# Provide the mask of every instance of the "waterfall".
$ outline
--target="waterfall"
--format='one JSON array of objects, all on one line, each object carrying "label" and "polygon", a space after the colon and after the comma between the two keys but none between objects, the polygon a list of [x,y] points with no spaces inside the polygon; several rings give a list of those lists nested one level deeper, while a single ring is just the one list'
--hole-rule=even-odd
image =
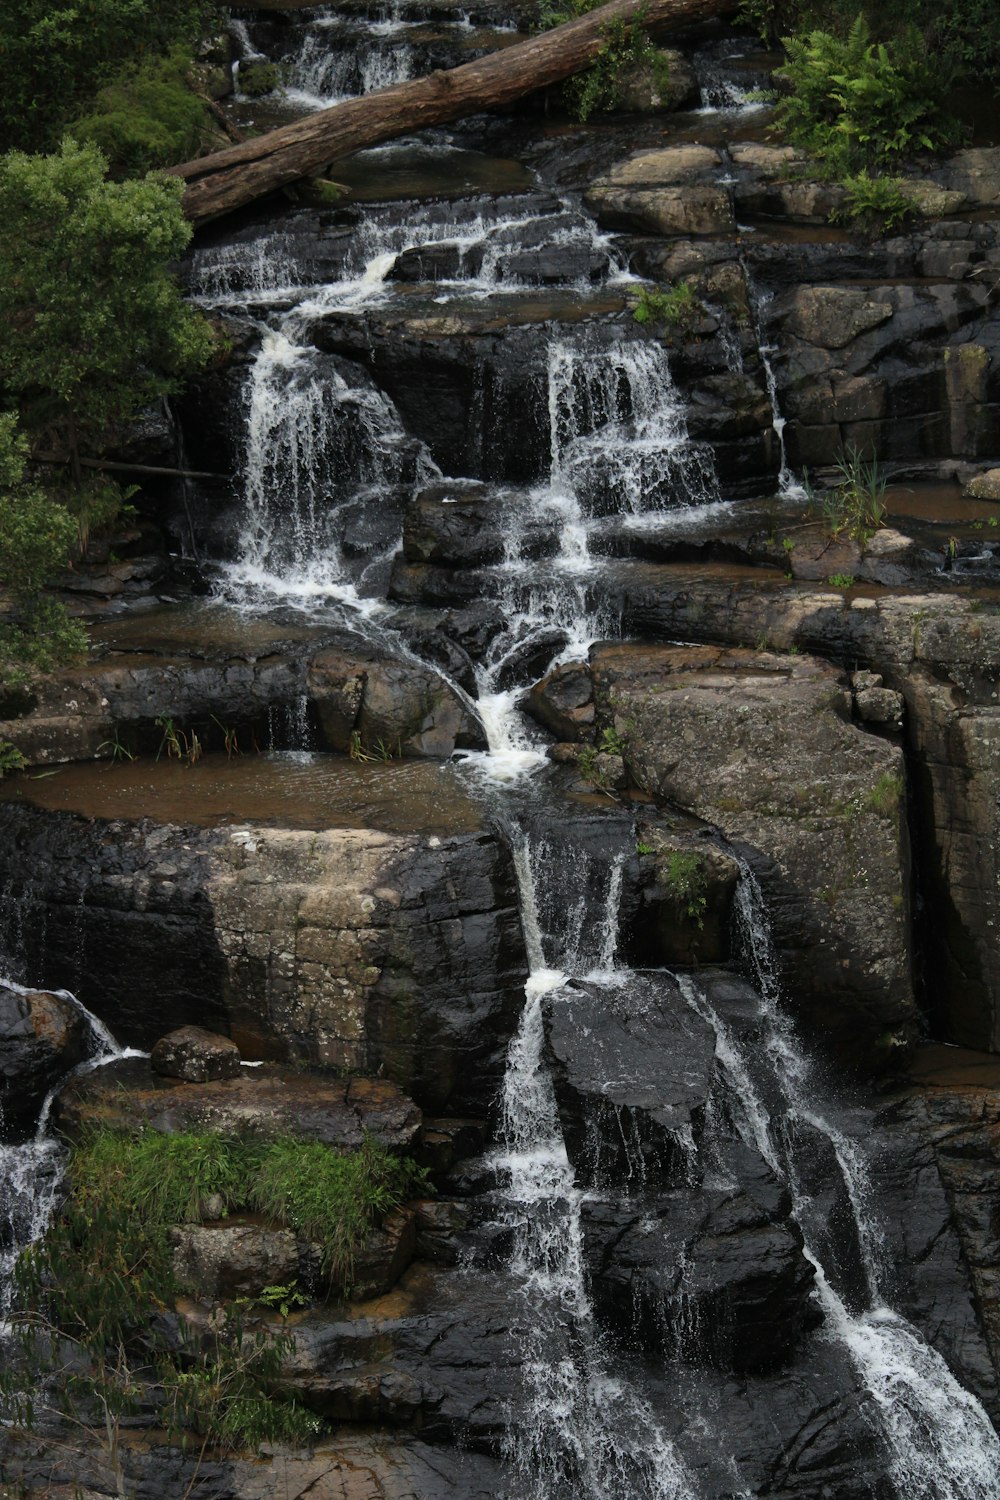
[{"label": "waterfall", "polygon": [[684,407],[673,381],[666,350],[656,342],[624,339],[605,349],[595,348],[585,340],[573,344],[559,339],[550,347],[549,374],[552,455],[550,485],[571,489],[584,513],[616,512],[637,517],[658,511],[715,505],[720,499],[712,452],[708,444],[693,443],[688,436]]},{"label": "waterfall", "polygon": [[284,93],[290,103],[306,110],[320,110],[351,97],[358,97],[413,78],[416,58],[412,47],[389,37],[370,37],[364,50],[355,47],[356,37],[346,38],[347,44],[339,46],[329,31],[342,20],[335,15],[321,14],[304,31],[299,49],[284,61]]},{"label": "waterfall", "polygon": [[794,474],[788,463],[785,439],[787,421],[781,410],[776,374],[771,357],[776,351],[776,346],[767,342],[766,335],[767,311],[772,296],[761,291],[755,282],[745,258],[740,260],[752,312],[758,348],[765,377],[765,383],[772,414],[772,428],[779,444],[779,497],[791,500],[801,500],[807,497],[807,490]]},{"label": "waterfall", "polygon": [[[718,1061],[738,1128],[790,1190],[795,1216],[805,1238],[805,1254],[816,1272],[815,1291],[829,1335],[841,1341],[877,1408],[887,1449],[890,1473],[901,1500],[1000,1500],[1000,1440],[978,1400],[957,1381],[944,1360],[884,1298],[884,1241],[872,1207],[873,1197],[862,1151],[817,1109],[817,1086],[811,1068],[782,1009],[778,966],[764,898],[754,873],[742,858],[735,910],[740,949],[760,996],[763,1033],[760,1052],[769,1065],[769,1091],[781,1101],[782,1117],[767,1109],[754,1082],[751,1060],[689,975],[678,980],[687,1001],[714,1029]],[[852,1212],[867,1293],[867,1306],[857,1313],[850,1312],[821,1260],[812,1237],[812,1205],[799,1180],[791,1127],[800,1120],[830,1143]]]},{"label": "waterfall", "polygon": [[385,504],[386,491],[423,482],[438,473],[429,456],[409,439],[390,400],[357,370],[349,381],[334,360],[293,342],[284,329],[266,331],[244,392],[246,435],[242,473],[244,508],[238,560],[225,570],[224,591],[230,596],[331,597],[364,608],[365,566],[349,565],[342,548],[342,535],[349,508]]},{"label": "waterfall", "polygon": [[611,968],[617,936],[622,859],[609,866],[563,844],[523,837],[515,845],[515,860],[530,969],[520,1027],[510,1047],[501,1101],[500,1148],[495,1159],[505,1199],[504,1216],[515,1234],[511,1266],[525,1303],[524,1321],[518,1332],[523,1385],[521,1406],[512,1414],[505,1445],[519,1500],[692,1500],[698,1492],[684,1464],[646,1403],[628,1382],[614,1374],[593,1314],[585,1280],[580,1212],[582,1199],[565,1148],[550,1076],[544,1060],[543,1002],[569,977]]},{"label": "waterfall", "polygon": [[[120,1047],[105,1024],[67,990],[53,992],[80,1011],[89,1029],[91,1057],[68,1072],[48,1093],[41,1106],[34,1134],[28,1141],[18,1144],[0,1143],[0,1334],[12,1307],[15,1268],[21,1252],[43,1235],[61,1197],[66,1153],[64,1144],[50,1132],[52,1106],[59,1091],[73,1077],[80,1076],[120,1058],[148,1056],[133,1049]],[[24,987],[6,979],[2,983],[18,991]]]}]

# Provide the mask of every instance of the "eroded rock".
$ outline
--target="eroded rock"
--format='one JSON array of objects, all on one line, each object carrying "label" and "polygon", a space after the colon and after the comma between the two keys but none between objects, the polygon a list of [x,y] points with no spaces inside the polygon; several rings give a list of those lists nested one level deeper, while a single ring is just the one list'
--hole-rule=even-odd
[{"label": "eroded rock", "polygon": [[917,1035],[905,909],[908,882],[901,753],[886,741],[862,733],[850,723],[850,698],[837,671],[821,661],[702,647],[680,648],[621,645],[594,648],[592,664],[599,718],[606,715],[628,741],[628,768],[639,785],[659,798],[695,813],[766,855],[762,869],[791,1000],[814,1028],[857,1062],[871,1065]]},{"label": "eroded rock", "polygon": [[239,1048],[231,1039],[195,1026],[186,1026],[169,1033],[157,1042],[151,1052],[151,1065],[156,1072],[166,1077],[176,1078],[186,1082],[199,1083],[239,1076],[241,1064]]},{"label": "eroded rock", "polygon": [[0,983],[0,1127],[5,1135],[22,1135],[33,1130],[42,1102],[51,1088],[89,1053],[89,1027],[81,1010],[65,997],[40,990],[24,989]]}]

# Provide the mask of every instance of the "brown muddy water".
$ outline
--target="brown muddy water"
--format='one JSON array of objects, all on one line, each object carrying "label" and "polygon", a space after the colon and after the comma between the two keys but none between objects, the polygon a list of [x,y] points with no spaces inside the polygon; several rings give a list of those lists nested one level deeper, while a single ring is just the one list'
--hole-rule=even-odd
[{"label": "brown muddy water", "polygon": [[151,818],[155,822],[203,827],[249,823],[295,829],[370,828],[385,832],[450,837],[479,831],[483,825],[482,813],[456,769],[448,764],[419,760],[361,763],[333,754],[266,754],[227,758],[223,755],[207,755],[191,766],[168,760],[139,759],[131,763],[85,762],[39,773],[29,772],[0,781],[0,802],[28,802],[45,809],[110,820]]}]

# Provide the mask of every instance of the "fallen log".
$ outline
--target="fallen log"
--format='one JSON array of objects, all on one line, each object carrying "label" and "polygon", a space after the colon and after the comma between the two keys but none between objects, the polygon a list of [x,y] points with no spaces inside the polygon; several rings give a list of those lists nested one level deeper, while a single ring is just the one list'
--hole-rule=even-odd
[{"label": "fallen log", "polygon": [[306,118],[209,155],[168,169],[189,183],[183,199],[185,213],[196,223],[218,217],[302,177],[317,173],[339,159],[402,134],[453,121],[464,116],[504,106],[529,93],[558,82],[587,67],[606,46],[611,25],[630,22],[661,33],[735,11],[741,0],[612,0],[609,4],[567,23],[466,64],[341,103]]}]

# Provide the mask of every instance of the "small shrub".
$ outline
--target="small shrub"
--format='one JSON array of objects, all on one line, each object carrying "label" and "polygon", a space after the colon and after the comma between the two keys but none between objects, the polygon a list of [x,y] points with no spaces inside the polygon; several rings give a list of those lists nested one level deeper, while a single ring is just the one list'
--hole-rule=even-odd
[{"label": "small shrub", "polygon": [[99,91],[89,111],[71,124],[68,133],[79,142],[94,145],[104,154],[114,175],[135,175],[196,157],[211,135],[212,122],[204,100],[191,89],[187,76],[192,64],[191,52],[176,48],[166,58],[152,58],[126,69],[115,80]]},{"label": "small shrub", "polygon": [[660,880],[671,904],[701,928],[707,901],[708,878],[704,863],[700,856],[692,851],[675,850],[669,853],[660,873]]},{"label": "small shrub", "polygon": [[837,487],[825,493],[822,498],[822,511],[825,525],[833,537],[845,534],[862,545],[867,543],[883,523],[886,509],[884,498],[886,479],[881,477],[878,462],[865,460],[857,449],[852,448],[836,465],[841,480]]},{"label": "small shrub", "polygon": [[943,80],[933,70],[920,35],[911,28],[887,42],[875,42],[864,14],[860,12],[844,38],[819,28],[802,37],[783,38],[789,61],[775,75],[788,89],[777,102],[775,124],[793,144],[802,147],[838,176],[885,164],[917,149],[934,150],[955,138],[956,126],[942,111]]},{"label": "small shrub", "polygon": [[602,729],[598,749],[598,753],[613,755],[621,757],[626,753],[627,747],[626,740],[614,726]]},{"label": "small shrub", "polygon": [[238,73],[237,84],[239,93],[251,99],[262,97],[277,90],[281,83],[281,74],[277,65],[271,62],[262,61],[241,65]]},{"label": "small shrub", "polygon": [[890,772],[883,772],[864,799],[865,809],[878,815],[891,816],[897,812],[904,789],[904,782],[901,775]]},{"label": "small shrub", "polygon": [[[669,68],[637,19],[630,22],[616,19],[604,25],[601,51],[591,66],[568,79],[560,86],[559,95],[568,112],[581,122],[586,122],[593,113],[613,111],[620,104],[620,80],[626,69],[644,64],[652,68],[657,79]],[[601,4],[604,0],[539,0],[539,30],[547,30],[586,14]]]},{"label": "small shrub", "polygon": [[673,330],[683,333],[688,332],[701,315],[702,307],[691,282],[682,281],[657,289],[642,288],[632,315],[638,324],[662,324]]},{"label": "small shrub", "polygon": [[5,740],[0,740],[0,780],[6,774],[23,769],[27,764],[27,760],[16,746]]},{"label": "small shrub", "polygon": [[840,589],[850,589],[855,584],[855,579],[853,575],[842,573],[835,573],[828,576],[827,583],[832,587]]},{"label": "small shrub", "polygon": [[886,176],[872,176],[863,168],[859,173],[843,178],[842,185],[846,194],[845,206],[832,216],[839,222],[854,222],[867,231],[873,233],[885,233],[897,227],[911,215],[914,206],[903,192],[900,179]]}]

